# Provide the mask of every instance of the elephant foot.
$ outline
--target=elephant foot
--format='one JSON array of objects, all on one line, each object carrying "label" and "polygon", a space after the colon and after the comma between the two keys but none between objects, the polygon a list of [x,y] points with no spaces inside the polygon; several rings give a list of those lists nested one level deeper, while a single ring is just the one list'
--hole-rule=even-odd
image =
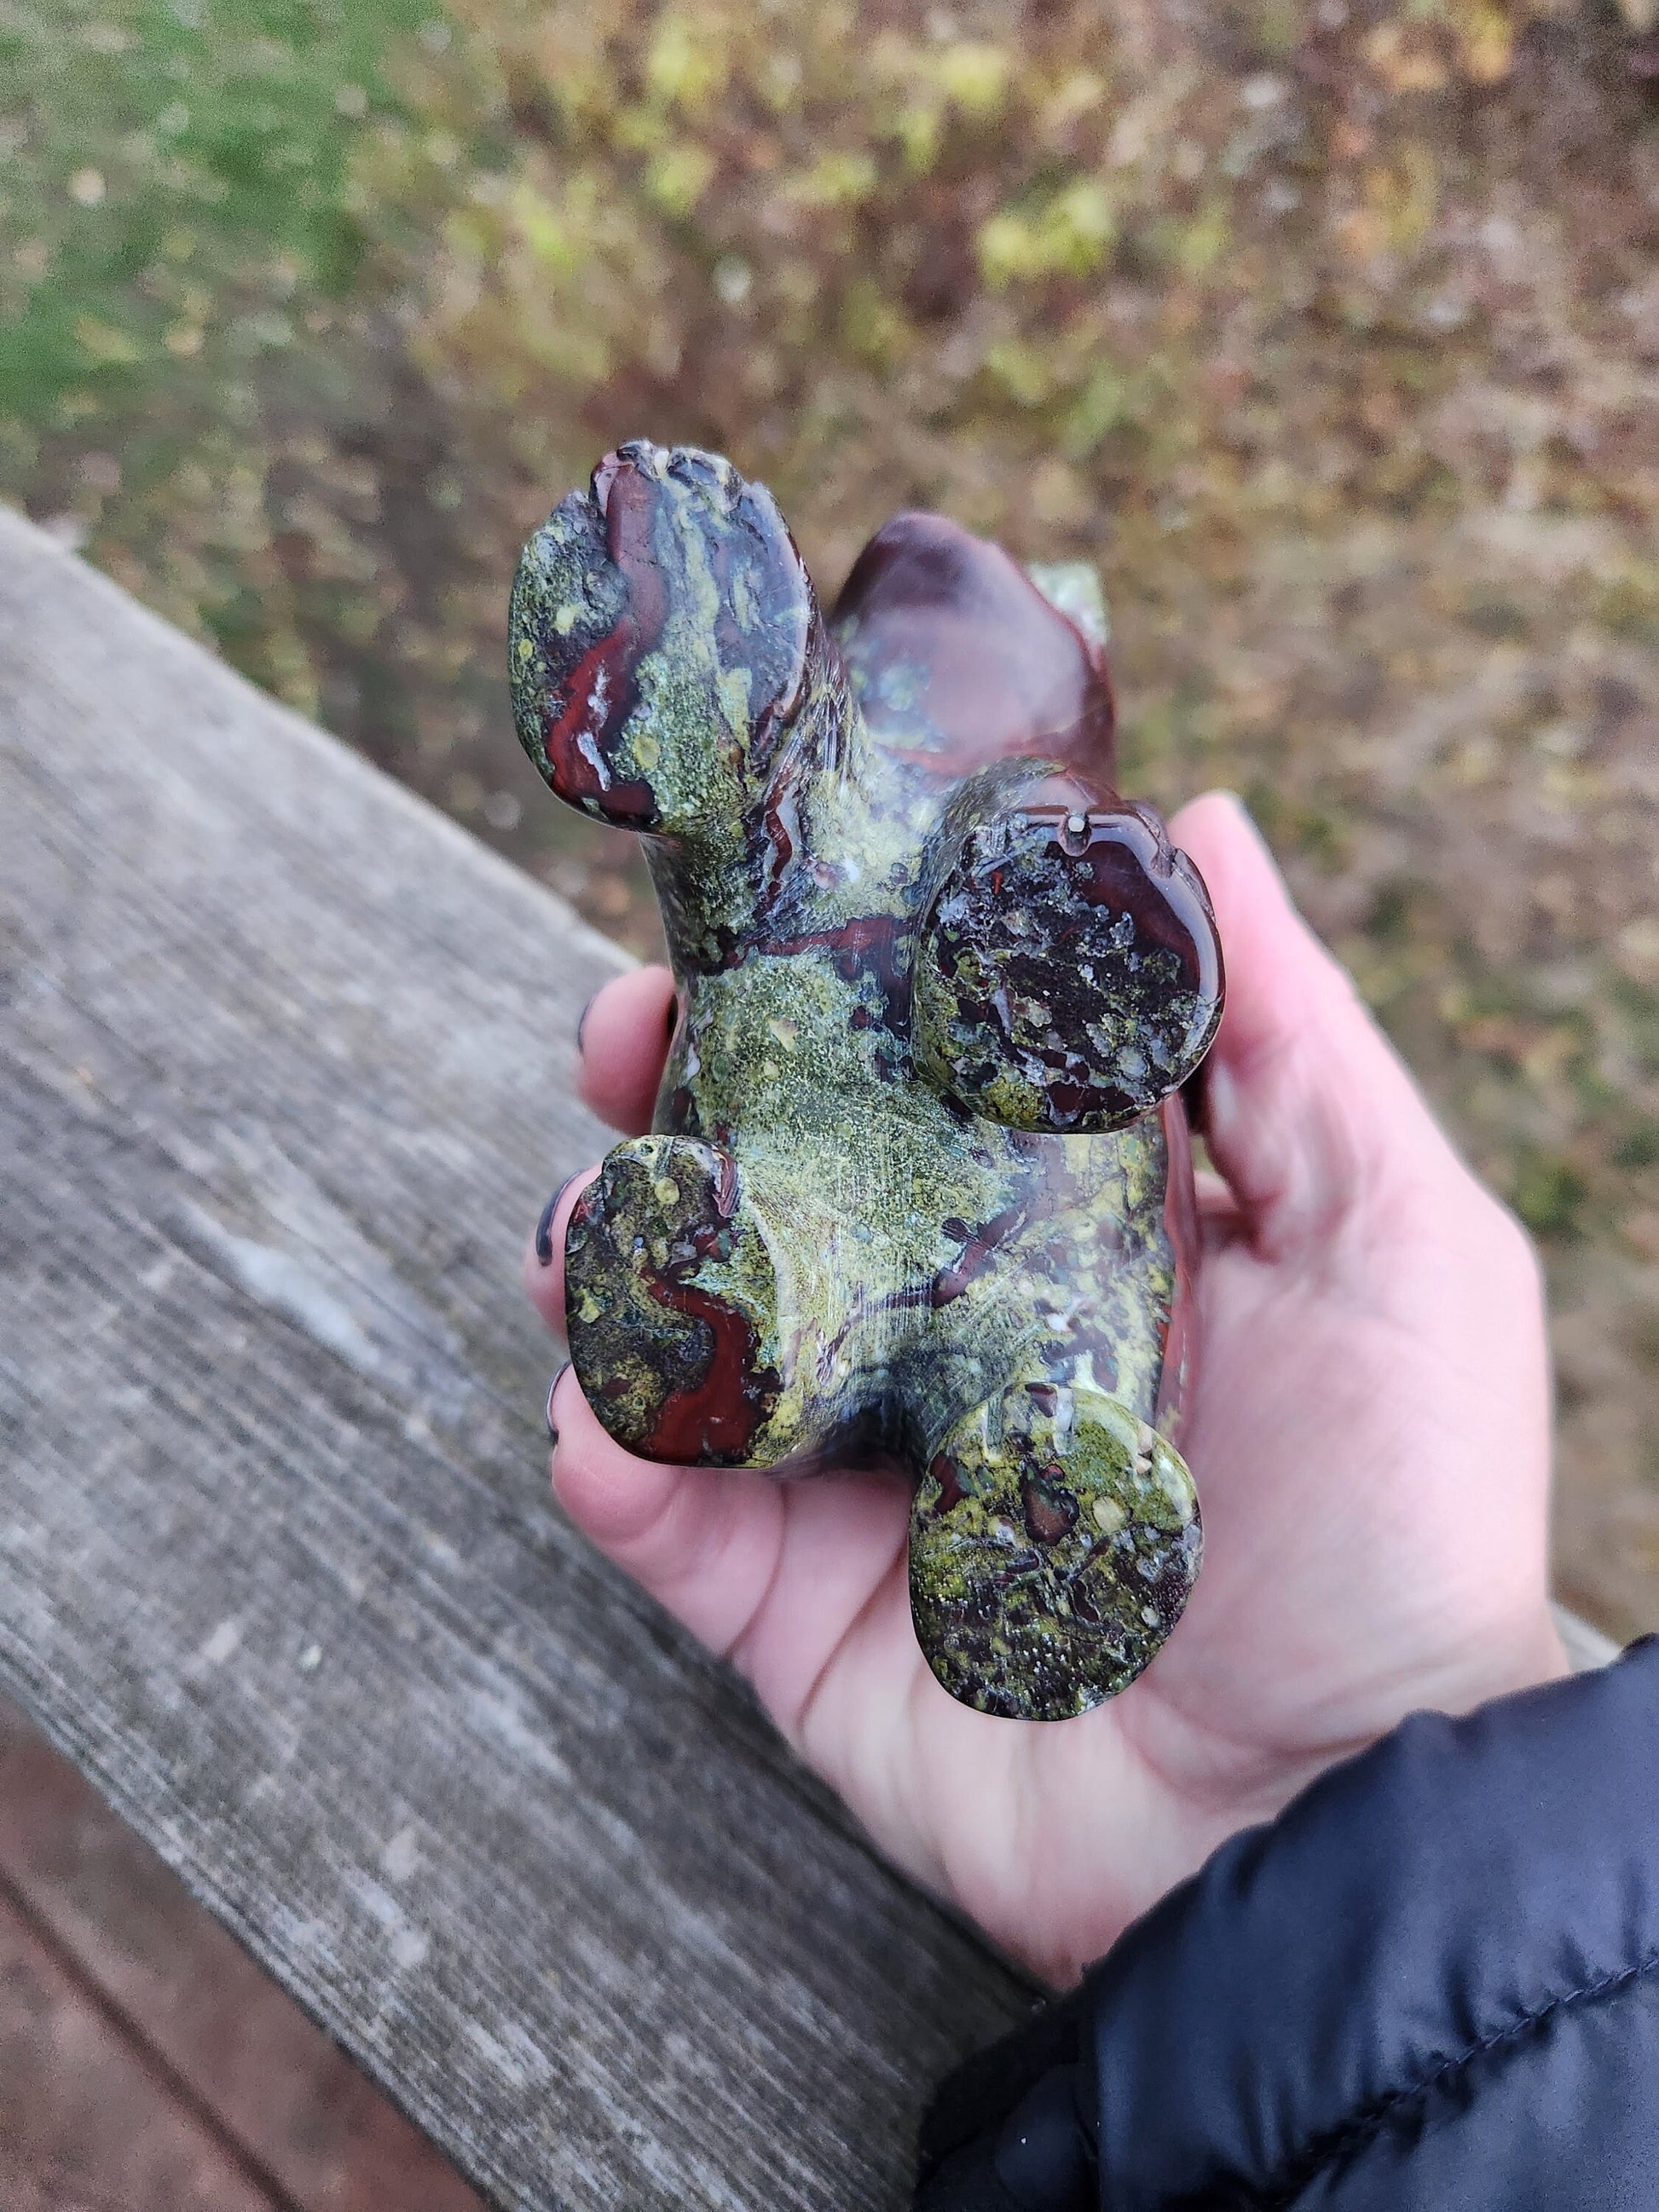
[{"label": "elephant foot", "polygon": [[923,1075],[971,1111],[1018,1129],[1056,1133],[1109,1133],[1148,1113],[1191,1075],[1212,1042],[1221,1015],[1221,963],[1214,923],[1201,879],[1147,810],[1094,800],[1077,780],[1056,775],[1006,797],[998,811],[968,827],[924,924],[915,966],[914,1047]]},{"label": "elephant foot", "polygon": [[1018,1384],[959,1419],[935,1451],[914,1503],[909,1543],[910,1592],[916,1634],[934,1674],[956,1698],[993,1716],[1051,1721],[1079,1715],[1121,1692],[1148,1665],[1170,1634],[1188,1599],[1201,1558],[1200,1522],[1194,1481],[1178,1453],[1121,1401],[1095,1389],[1037,1382]]},{"label": "elephant foot", "polygon": [[608,1432],[630,1452],[653,1461],[690,1465],[767,1466],[781,1457],[775,1419],[786,1382],[773,1239],[744,1194],[736,1161],[720,1146],[683,1136],[650,1135],[614,1147],[573,1212],[566,1236],[566,1321],[571,1357],[586,1397]]}]

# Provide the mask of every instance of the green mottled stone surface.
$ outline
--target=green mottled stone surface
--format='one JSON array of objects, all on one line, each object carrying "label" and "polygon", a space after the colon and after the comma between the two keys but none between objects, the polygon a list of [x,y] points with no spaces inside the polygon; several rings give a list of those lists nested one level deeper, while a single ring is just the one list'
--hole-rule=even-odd
[{"label": "green mottled stone surface", "polygon": [[834,1460],[887,1460],[916,1482],[911,1547],[913,1611],[928,1662],[953,1694],[991,1713],[1048,1720],[1082,1711],[1132,1680],[1176,1623],[1199,1565],[1198,1503],[1174,1444],[1187,1347],[1192,1183],[1179,1088],[1209,1042],[1220,1011],[1220,964],[1201,884],[1146,811],[1126,807],[1111,787],[1112,705],[1085,579],[1046,576],[1047,598],[1002,555],[933,517],[903,517],[872,541],[827,625],[770,496],[713,456],[637,445],[609,458],[531,540],[514,586],[510,648],[520,735],[549,782],[573,805],[645,835],[679,989],[679,1014],[652,1136],[617,1146],[574,1212],[566,1243],[568,1330],[579,1380],[602,1422],[632,1451],[662,1460],[811,1473]]}]

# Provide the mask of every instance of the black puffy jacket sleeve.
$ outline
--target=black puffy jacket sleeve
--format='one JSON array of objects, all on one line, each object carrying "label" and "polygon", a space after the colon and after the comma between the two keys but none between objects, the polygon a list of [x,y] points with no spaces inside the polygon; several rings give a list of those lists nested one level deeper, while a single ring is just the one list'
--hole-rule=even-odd
[{"label": "black puffy jacket sleeve", "polygon": [[1376,1747],[1323,1776],[1269,1826],[1237,1836],[1121,1938],[1073,1993],[951,2078],[925,2128],[918,2212],[1193,2212],[1294,2207],[1304,2212],[1659,2212],[1659,1639],[1645,1640],[1610,1668],[1504,1699],[1461,1720],[1417,1714]]}]

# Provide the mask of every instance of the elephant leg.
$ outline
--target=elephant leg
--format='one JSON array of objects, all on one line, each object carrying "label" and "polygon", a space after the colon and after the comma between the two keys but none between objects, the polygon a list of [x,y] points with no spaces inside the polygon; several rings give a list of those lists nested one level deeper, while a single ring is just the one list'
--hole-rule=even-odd
[{"label": "elephant leg", "polygon": [[918,1638],[933,1673],[955,1698],[991,1715],[1052,1721],[1084,1712],[1127,1686],[1154,1657],[1182,1612],[1200,1565],[1202,1536],[1194,1484],[1179,1454],[1121,1401],[1097,1389],[1040,1380],[1017,1382],[956,1420],[932,1455],[912,1508],[909,1559],[911,1601]]},{"label": "elephant leg", "polygon": [[609,1433],[627,1449],[652,1460],[681,1464],[765,1466],[784,1455],[777,1437],[792,1362],[780,1307],[776,1239],[746,1194],[737,1164],[722,1147],[687,1137],[651,1135],[616,1146],[574,1209],[566,1236],[566,1320],[572,1360],[586,1398]]},{"label": "elephant leg", "polygon": [[1014,1128],[1067,1135],[1126,1127],[1178,1088],[1202,1060],[1219,1023],[1223,983],[1218,942],[1203,883],[1151,812],[1096,793],[1083,779],[1057,773],[1010,787],[1006,770],[981,780],[983,809],[967,807],[950,829],[940,878],[921,933],[915,968],[913,1045],[922,1075],[969,1110]]}]

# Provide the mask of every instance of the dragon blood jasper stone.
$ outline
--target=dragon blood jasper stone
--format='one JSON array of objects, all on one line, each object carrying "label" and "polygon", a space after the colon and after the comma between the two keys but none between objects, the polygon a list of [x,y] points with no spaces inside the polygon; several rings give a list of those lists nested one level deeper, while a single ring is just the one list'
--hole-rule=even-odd
[{"label": "dragon blood jasper stone", "polygon": [[1223,1001],[1220,953],[1204,884],[1152,811],[1117,797],[1099,588],[1086,568],[1022,570],[1002,552],[936,516],[902,514],[866,547],[827,623],[775,501],[717,456],[636,442],[609,456],[531,538],[513,589],[510,652],[517,729],[537,769],[568,804],[644,836],[678,981],[679,1012],[651,1135],[616,1146],[571,1216],[565,1249],[568,1341],[581,1389],[611,1435],[647,1459],[806,1474],[836,1463],[885,1462],[911,1476],[910,1587],[920,1645],[950,1692],[987,1713],[1036,1720],[1075,1716],[1125,1687],[1169,1637],[1191,1591],[1202,1547],[1194,1486],[1176,1446],[1198,1240],[1181,1087],[1213,1038]]}]

